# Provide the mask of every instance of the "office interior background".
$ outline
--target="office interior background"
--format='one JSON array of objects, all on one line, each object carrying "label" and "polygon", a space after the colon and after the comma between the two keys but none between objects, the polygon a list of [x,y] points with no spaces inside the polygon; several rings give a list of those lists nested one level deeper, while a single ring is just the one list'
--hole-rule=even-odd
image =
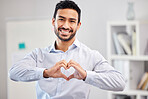
[{"label": "office interior background", "polygon": [[[107,22],[110,21],[126,21],[127,19],[126,15],[128,6],[127,4],[128,0],[74,0],[80,7],[82,11],[82,15],[81,20],[82,24],[80,30],[78,30],[77,35],[78,39],[92,49],[98,50],[106,59],[107,57]],[[7,59],[12,57],[7,57],[7,52],[6,54],[7,46],[6,48],[7,41],[6,37],[7,39],[6,32],[7,32],[6,27],[6,23],[10,21],[30,20],[43,19],[49,19],[49,22],[50,21],[53,15],[54,10],[56,3],[60,1],[61,0],[0,0],[0,99],[8,99],[8,90],[9,90],[7,82],[8,76],[7,63]],[[148,20],[148,0],[133,0],[134,4],[135,18],[134,20]],[[92,88],[90,95],[90,99],[107,99],[107,92],[103,90],[93,87]],[[33,39],[37,38],[36,37],[35,35],[32,39]],[[22,90],[23,92],[28,91],[26,90]],[[43,40],[45,39],[41,37]],[[40,42],[35,42],[38,43]]]}]

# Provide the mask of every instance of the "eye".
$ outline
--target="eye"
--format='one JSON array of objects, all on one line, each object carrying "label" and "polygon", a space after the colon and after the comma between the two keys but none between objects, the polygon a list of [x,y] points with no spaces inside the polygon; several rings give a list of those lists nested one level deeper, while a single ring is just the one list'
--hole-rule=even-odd
[{"label": "eye", "polygon": [[70,21],[71,23],[75,23],[75,21]]},{"label": "eye", "polygon": [[65,19],[59,19],[57,20],[63,21]]}]

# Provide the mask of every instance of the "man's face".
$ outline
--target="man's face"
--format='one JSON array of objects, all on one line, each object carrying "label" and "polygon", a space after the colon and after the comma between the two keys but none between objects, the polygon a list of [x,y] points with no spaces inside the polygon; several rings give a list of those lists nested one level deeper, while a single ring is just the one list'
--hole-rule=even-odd
[{"label": "man's face", "polygon": [[52,20],[52,25],[53,23],[55,33],[60,40],[64,41],[68,41],[72,39],[74,38],[72,37],[75,37],[76,32],[79,28],[81,24],[80,21],[78,24],[78,15],[77,11],[73,10],[74,9],[70,9],[66,8],[68,9],[60,9],[57,11],[56,20],[54,17]]}]

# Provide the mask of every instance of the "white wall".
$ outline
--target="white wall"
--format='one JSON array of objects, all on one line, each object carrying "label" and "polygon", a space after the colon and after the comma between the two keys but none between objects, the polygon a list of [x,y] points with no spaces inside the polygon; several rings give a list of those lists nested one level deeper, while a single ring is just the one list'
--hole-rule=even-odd
[{"label": "white wall", "polygon": [[[10,57],[8,58],[7,59],[7,68],[8,72],[9,70],[14,63],[24,57],[26,53],[28,53],[34,49],[37,48],[43,48],[47,47],[48,44],[52,44],[54,41],[56,36],[54,34],[52,30],[52,26],[50,25],[51,21],[50,22],[48,18],[44,19],[33,19],[35,20],[30,19],[18,21],[11,21],[7,22],[6,27],[7,31],[6,35],[7,39],[7,57]],[[11,80],[8,77],[7,84],[8,88],[7,93],[7,98],[10,99],[36,99],[36,93],[35,82],[27,82],[29,83],[23,82],[15,82]],[[25,49],[20,50],[19,48],[18,50],[18,44],[22,42],[26,43],[25,44]]]},{"label": "white wall", "polygon": [[[77,35],[80,41],[81,41],[90,47],[90,48],[98,50],[102,53],[102,55],[106,57],[106,49],[106,22],[110,20],[126,20],[125,14],[126,15],[127,0],[75,0],[78,4],[82,10],[82,25],[79,31],[78,31]],[[5,23],[8,18],[18,19],[30,17],[32,18],[43,17],[47,17],[52,18],[53,12],[55,5],[59,0],[0,0],[0,69],[0,95],[0,99],[7,99],[6,93],[7,91],[6,81],[7,77],[6,62],[6,45],[5,32],[6,34],[5,27]],[[148,0],[136,0],[135,3],[135,7],[136,19],[147,19],[148,21],[148,10],[147,12],[148,6]],[[92,97],[97,95],[102,99],[106,99],[106,94],[98,89],[94,88],[95,91],[93,91]],[[97,92],[101,93],[103,94],[97,94]]]}]

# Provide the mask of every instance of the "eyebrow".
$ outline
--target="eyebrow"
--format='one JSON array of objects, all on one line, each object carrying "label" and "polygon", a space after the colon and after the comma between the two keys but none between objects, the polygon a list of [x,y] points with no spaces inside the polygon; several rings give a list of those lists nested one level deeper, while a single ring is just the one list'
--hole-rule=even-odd
[{"label": "eyebrow", "polygon": [[[68,18],[71,20],[75,20],[76,22],[76,19],[74,18]],[[66,18],[62,16],[58,16],[58,17],[66,19]]]},{"label": "eyebrow", "polygon": [[58,17],[63,18],[65,19],[66,18],[62,16],[58,16]]}]

